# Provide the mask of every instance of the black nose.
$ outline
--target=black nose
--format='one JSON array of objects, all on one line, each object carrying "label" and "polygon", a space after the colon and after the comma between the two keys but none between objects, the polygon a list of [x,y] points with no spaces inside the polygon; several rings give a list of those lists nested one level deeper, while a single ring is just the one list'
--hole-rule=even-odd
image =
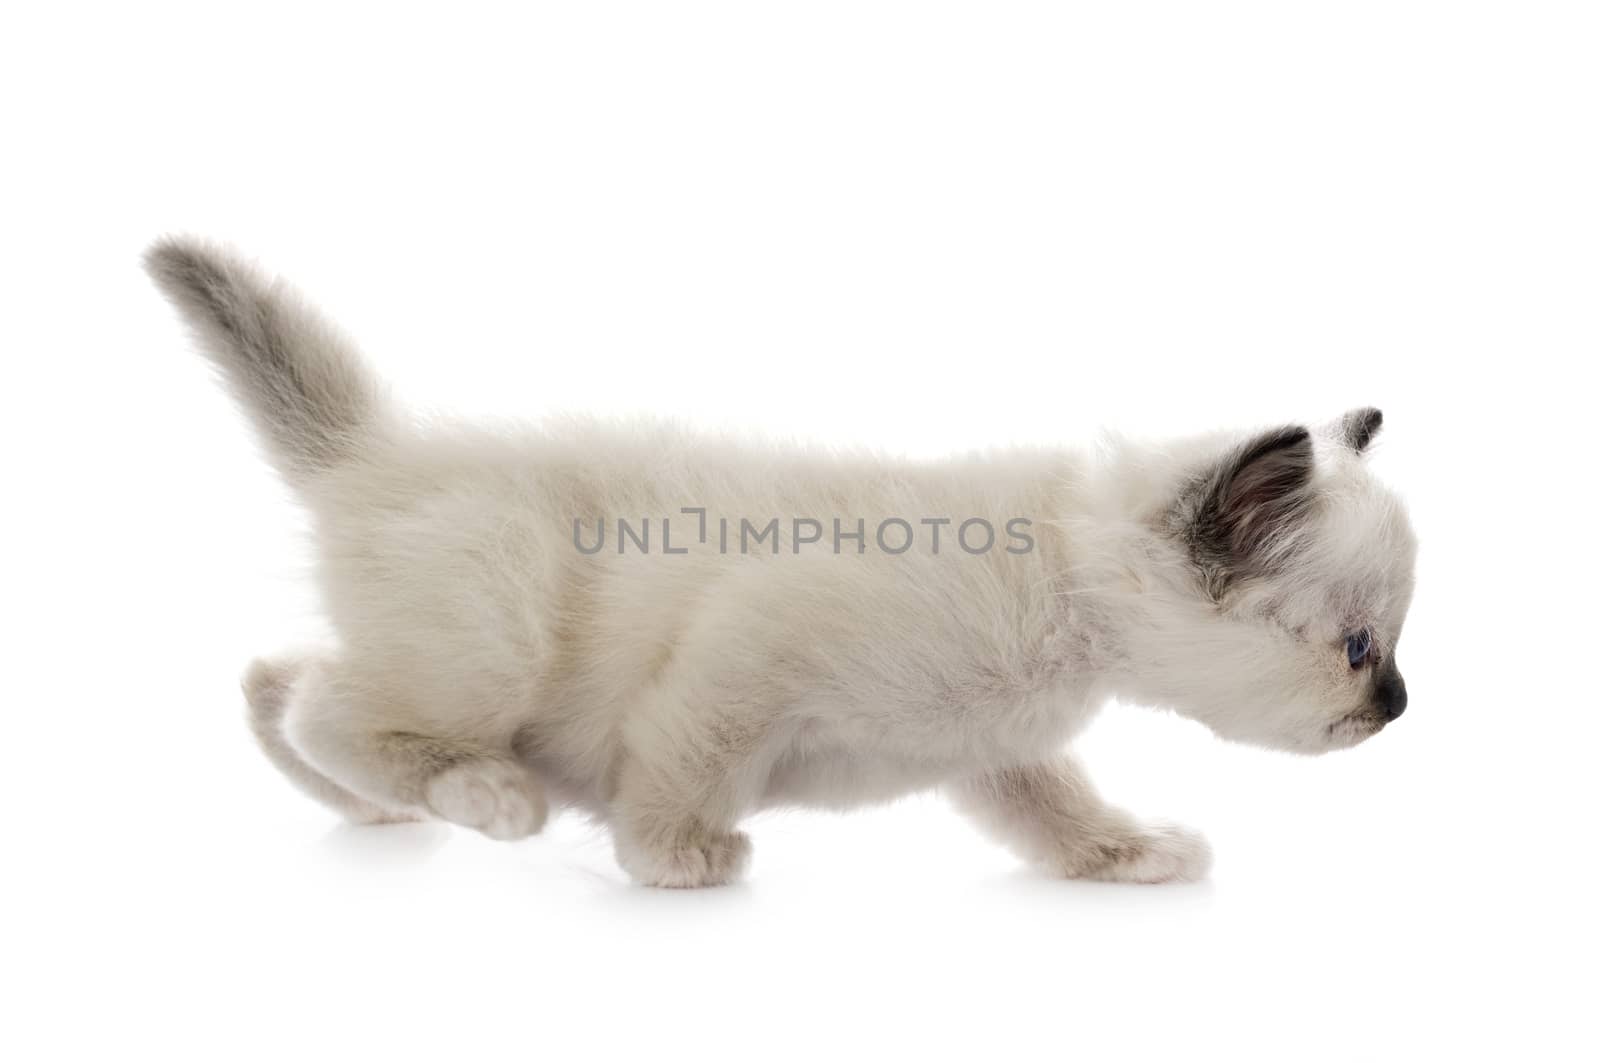
[{"label": "black nose", "polygon": [[1390,722],[1403,714],[1408,702],[1406,687],[1402,676],[1395,670],[1379,677],[1376,688],[1376,696],[1380,707]]}]

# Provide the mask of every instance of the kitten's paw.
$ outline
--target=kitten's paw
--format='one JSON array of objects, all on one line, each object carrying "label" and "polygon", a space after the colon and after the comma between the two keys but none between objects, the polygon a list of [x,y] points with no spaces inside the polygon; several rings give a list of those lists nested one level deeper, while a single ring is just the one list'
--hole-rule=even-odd
[{"label": "kitten's paw", "polygon": [[466,761],[440,772],[428,782],[425,796],[429,808],[444,820],[479,831],[497,840],[516,840],[538,832],[546,821],[548,808],[542,788],[534,777],[520,766],[503,761],[484,758]]},{"label": "kitten's paw", "polygon": [[347,812],[347,818],[351,824],[359,826],[382,826],[417,823],[425,820],[424,816],[407,812],[382,808],[374,805],[356,808]]},{"label": "kitten's paw", "polygon": [[1077,853],[1066,869],[1068,876],[1113,882],[1150,883],[1193,882],[1204,878],[1211,864],[1211,848],[1201,833],[1163,820],[1138,825],[1124,833],[1107,837]]},{"label": "kitten's paw", "polygon": [[751,846],[748,836],[741,832],[716,832],[697,829],[676,832],[646,841],[618,834],[616,845],[618,862],[639,884],[669,888],[693,888],[726,884],[740,877],[748,862]]}]

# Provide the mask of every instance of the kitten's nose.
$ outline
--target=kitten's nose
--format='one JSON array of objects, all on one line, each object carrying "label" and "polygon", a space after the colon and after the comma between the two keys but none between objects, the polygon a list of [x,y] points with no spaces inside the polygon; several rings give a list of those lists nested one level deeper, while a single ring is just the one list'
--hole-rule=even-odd
[{"label": "kitten's nose", "polygon": [[1397,670],[1392,670],[1388,674],[1379,676],[1376,688],[1377,700],[1388,720],[1392,721],[1402,715],[1408,703],[1406,687],[1403,678]]}]

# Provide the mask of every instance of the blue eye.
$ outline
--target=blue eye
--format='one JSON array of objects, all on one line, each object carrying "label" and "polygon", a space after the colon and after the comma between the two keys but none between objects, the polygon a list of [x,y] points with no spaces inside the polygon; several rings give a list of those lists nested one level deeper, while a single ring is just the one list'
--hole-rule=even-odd
[{"label": "blue eye", "polygon": [[1351,668],[1359,667],[1369,654],[1372,646],[1372,637],[1370,631],[1363,629],[1347,638],[1347,655]]}]

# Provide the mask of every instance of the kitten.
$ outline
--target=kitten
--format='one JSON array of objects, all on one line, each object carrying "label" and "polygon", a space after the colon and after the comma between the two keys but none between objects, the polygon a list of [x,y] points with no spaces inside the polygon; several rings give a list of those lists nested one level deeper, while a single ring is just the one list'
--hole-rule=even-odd
[{"label": "kitten", "polygon": [[737,825],[747,812],[784,803],[844,807],[938,786],[1020,855],[1062,876],[1145,882],[1193,880],[1207,872],[1210,851],[1200,835],[1173,824],[1140,822],[1101,800],[1066,747],[1111,696],[1172,708],[1227,738],[1313,754],[1359,743],[1402,714],[1407,694],[1394,656],[1412,591],[1415,541],[1400,502],[1370,476],[1362,456],[1383,421],[1377,409],[1359,409],[1328,425],[1196,438],[1158,447],[1114,440],[1101,455],[1021,451],[927,463],[748,446],[668,428],[568,421],[514,434],[410,419],[394,406],[348,342],[288,291],[220,247],[168,238],[148,251],[146,267],[182,313],[314,522],[321,596],[338,641],[319,652],[256,662],[244,683],[264,752],[303,790],[360,823],[434,816],[506,840],[539,832],[551,801],[589,811],[611,828],[620,865],[640,883],[681,888],[725,883],[741,874],[751,847]]}]

